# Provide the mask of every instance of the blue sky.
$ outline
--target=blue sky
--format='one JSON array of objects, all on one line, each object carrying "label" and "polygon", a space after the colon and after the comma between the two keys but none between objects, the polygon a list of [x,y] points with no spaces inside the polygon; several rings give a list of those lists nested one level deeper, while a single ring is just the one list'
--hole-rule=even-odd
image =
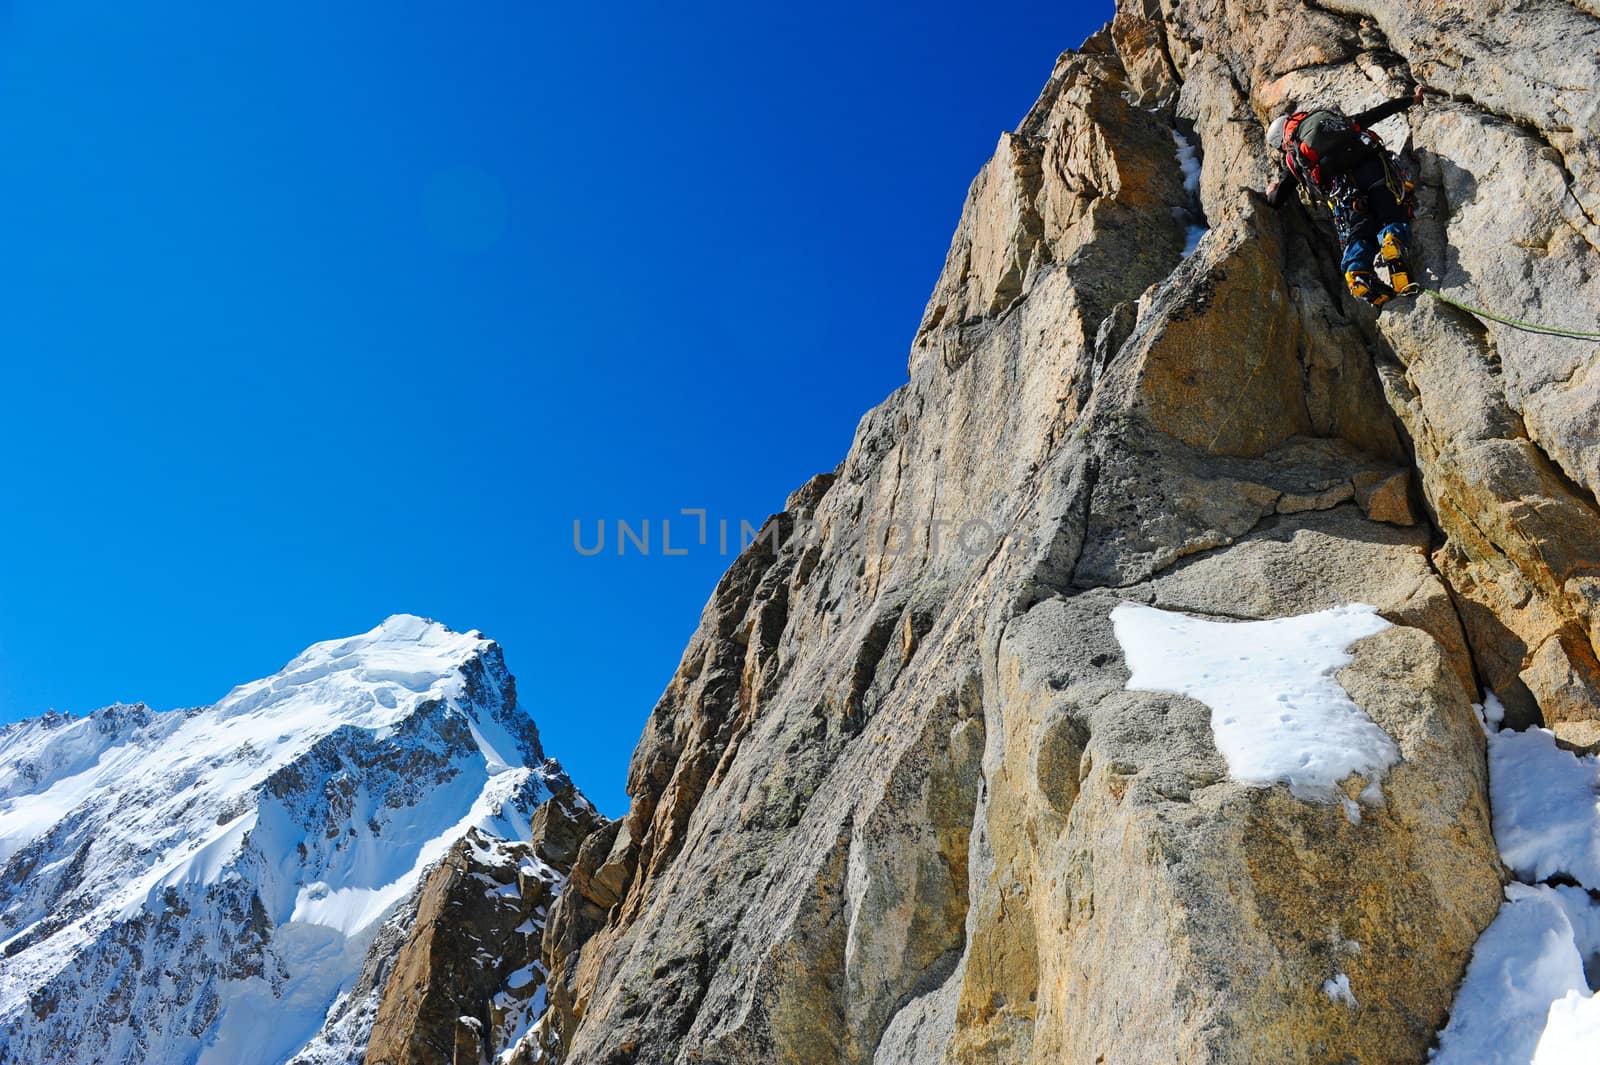
[{"label": "blue sky", "polygon": [[308,643],[366,630],[392,612],[415,612],[500,639],[548,748],[608,814],[623,811],[627,758],[728,557],[699,547],[682,557],[575,553],[571,523],[669,518],[687,506],[758,524],[800,482],[842,459],[858,418],[905,379],[905,354],[972,176],[1040,90],[1056,57],[1111,15],[1107,3],[923,4],[911,15],[884,4],[377,5],[11,4],[0,15],[0,220],[0,392],[5,511],[0,527],[0,720],[142,699],[159,708],[214,702],[234,684],[273,672]]}]

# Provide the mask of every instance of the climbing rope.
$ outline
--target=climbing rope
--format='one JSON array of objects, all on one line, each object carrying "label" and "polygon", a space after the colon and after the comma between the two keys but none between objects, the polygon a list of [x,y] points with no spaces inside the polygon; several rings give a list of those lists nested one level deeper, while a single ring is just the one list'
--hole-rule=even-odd
[{"label": "climbing rope", "polygon": [[1481,318],[1491,320],[1519,330],[1540,334],[1592,341],[1600,341],[1600,333],[1580,331],[1541,325],[1505,316],[1462,302],[1433,289],[1424,289],[1426,293],[1443,302]]}]

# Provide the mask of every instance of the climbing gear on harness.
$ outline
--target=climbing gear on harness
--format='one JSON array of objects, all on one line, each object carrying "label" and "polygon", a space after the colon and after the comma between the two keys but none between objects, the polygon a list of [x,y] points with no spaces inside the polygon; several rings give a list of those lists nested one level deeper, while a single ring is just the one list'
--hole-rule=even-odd
[{"label": "climbing gear on harness", "polygon": [[1384,167],[1386,187],[1395,200],[1405,211],[1408,219],[1415,216],[1415,185],[1408,170],[1393,152],[1383,148],[1380,153]]},{"label": "climbing gear on harness", "polygon": [[1392,100],[1349,116],[1335,108],[1315,108],[1279,116],[1268,129],[1268,144],[1280,154],[1289,176],[1273,183],[1267,194],[1268,205],[1277,206],[1285,200],[1283,180],[1291,180],[1308,208],[1324,203],[1331,212],[1340,247],[1340,268],[1353,295],[1379,308],[1397,295],[1413,296],[1418,290],[1406,260],[1410,221],[1415,213],[1414,185],[1403,164],[1369,127],[1408,108],[1421,98],[1416,92],[1410,98]]},{"label": "climbing gear on harness", "polygon": [[1389,275],[1389,284],[1398,295],[1411,296],[1416,294],[1420,287],[1410,279],[1409,272],[1403,258],[1403,249],[1399,231],[1393,226],[1383,232],[1380,243],[1380,253]]},{"label": "climbing gear on harness", "polygon": [[1364,300],[1376,307],[1380,307],[1394,297],[1395,291],[1381,280],[1372,270],[1352,269],[1345,272],[1345,277],[1349,290],[1356,298]]},{"label": "climbing gear on harness", "polygon": [[1600,332],[1588,332],[1541,325],[1501,315],[1452,298],[1437,290],[1425,289],[1426,293],[1436,299],[1480,318],[1497,322],[1519,330],[1537,334],[1600,342]]}]

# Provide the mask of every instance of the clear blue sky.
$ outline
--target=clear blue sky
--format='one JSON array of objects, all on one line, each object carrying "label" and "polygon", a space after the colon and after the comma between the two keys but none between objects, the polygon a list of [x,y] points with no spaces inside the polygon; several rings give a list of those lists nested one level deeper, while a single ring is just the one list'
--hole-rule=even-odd
[{"label": "clear blue sky", "polygon": [[661,519],[689,506],[758,524],[802,480],[839,462],[860,416],[904,380],[907,349],[972,176],[1041,89],[1056,56],[1109,18],[1111,2],[887,5],[640,4],[270,5],[31,3],[0,10],[0,237],[0,432],[5,508],[0,525],[0,720],[142,699],[159,708],[214,702],[234,684],[273,672],[308,643],[365,630],[392,612],[411,611],[500,639],[548,747],[607,813],[621,813],[630,751],[728,558],[698,547],[686,557],[577,556],[571,522]]}]

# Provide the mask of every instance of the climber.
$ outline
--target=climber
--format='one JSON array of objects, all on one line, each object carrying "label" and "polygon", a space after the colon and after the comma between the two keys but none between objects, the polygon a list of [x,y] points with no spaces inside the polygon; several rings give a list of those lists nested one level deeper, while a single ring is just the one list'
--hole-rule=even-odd
[{"label": "climber", "polygon": [[[1420,289],[1412,280],[1405,260],[1413,206],[1412,186],[1400,164],[1369,127],[1420,102],[1425,88],[1419,84],[1413,93],[1348,117],[1331,107],[1283,114],[1272,123],[1267,136],[1269,148],[1280,156],[1284,170],[1266,191],[1267,202],[1276,207],[1286,200],[1291,189],[1301,186],[1308,198],[1324,198],[1331,208],[1342,252],[1342,269],[1351,294],[1379,307],[1397,294],[1413,295]],[[1373,269],[1380,255],[1389,276],[1387,284]]]}]

